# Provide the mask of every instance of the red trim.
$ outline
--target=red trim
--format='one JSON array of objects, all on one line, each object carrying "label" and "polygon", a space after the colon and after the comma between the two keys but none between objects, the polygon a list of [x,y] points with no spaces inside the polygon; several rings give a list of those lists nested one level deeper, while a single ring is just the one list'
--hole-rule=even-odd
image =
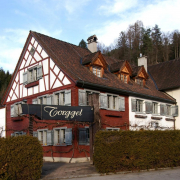
[{"label": "red trim", "polygon": [[14,121],[22,121],[23,119],[24,118],[19,116],[17,117],[11,117],[11,120]]},{"label": "red trim", "polygon": [[26,85],[25,84],[25,88],[29,88],[34,86],[39,85],[39,80],[34,82],[33,82]]}]

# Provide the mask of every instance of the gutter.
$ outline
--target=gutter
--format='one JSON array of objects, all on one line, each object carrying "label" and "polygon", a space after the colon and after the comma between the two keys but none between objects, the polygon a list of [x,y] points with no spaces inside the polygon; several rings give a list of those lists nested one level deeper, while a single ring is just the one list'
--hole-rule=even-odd
[{"label": "gutter", "polygon": [[76,86],[82,87],[95,90],[104,91],[112,93],[120,94],[128,96],[135,96],[147,99],[154,100],[167,103],[175,104],[177,102],[175,101],[162,98],[149,95],[145,95],[140,93],[129,91],[121,89],[110,87],[102,85],[90,83],[91,82],[86,82],[79,80],[76,81]]}]

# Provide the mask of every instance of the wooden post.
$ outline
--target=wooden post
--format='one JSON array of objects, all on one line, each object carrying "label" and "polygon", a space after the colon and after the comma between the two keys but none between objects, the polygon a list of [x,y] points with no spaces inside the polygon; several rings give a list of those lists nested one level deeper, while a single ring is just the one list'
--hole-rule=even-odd
[{"label": "wooden post", "polygon": [[90,160],[93,165],[93,159],[94,145],[94,141],[96,132],[102,127],[100,127],[101,119],[100,121],[99,105],[99,94],[95,93],[91,94],[89,94],[88,97],[89,101],[89,105],[94,107],[94,120],[89,129],[90,133]]},{"label": "wooden post", "polygon": [[29,116],[29,135],[32,136],[33,136],[33,118],[30,114]]}]

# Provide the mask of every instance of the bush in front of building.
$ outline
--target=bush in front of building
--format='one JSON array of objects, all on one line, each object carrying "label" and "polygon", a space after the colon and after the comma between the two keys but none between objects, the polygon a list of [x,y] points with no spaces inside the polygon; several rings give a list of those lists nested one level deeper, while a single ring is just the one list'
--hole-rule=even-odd
[{"label": "bush in front of building", "polygon": [[104,173],[122,171],[126,171],[141,170],[162,168],[180,166],[180,131],[176,130],[174,131],[121,131],[117,132],[113,131],[99,131],[96,135],[94,149],[94,163],[96,167],[99,172]]},{"label": "bush in front of building", "polygon": [[0,138],[0,179],[6,180],[4,179],[21,180],[36,180],[40,179],[41,175],[41,171],[43,163],[43,152],[42,147],[39,142],[37,138],[29,136],[20,136],[16,137]]}]

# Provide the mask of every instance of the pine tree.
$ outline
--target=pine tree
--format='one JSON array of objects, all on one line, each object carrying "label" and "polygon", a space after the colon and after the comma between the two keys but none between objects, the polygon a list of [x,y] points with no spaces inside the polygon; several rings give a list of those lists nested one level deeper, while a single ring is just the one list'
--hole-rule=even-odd
[{"label": "pine tree", "polygon": [[85,48],[87,49],[87,45],[85,41],[82,39],[79,44],[80,47]]},{"label": "pine tree", "polygon": [[1,106],[1,100],[4,94],[9,83],[11,78],[11,75],[8,70],[6,73],[3,69],[4,68],[0,68],[0,108]]}]

